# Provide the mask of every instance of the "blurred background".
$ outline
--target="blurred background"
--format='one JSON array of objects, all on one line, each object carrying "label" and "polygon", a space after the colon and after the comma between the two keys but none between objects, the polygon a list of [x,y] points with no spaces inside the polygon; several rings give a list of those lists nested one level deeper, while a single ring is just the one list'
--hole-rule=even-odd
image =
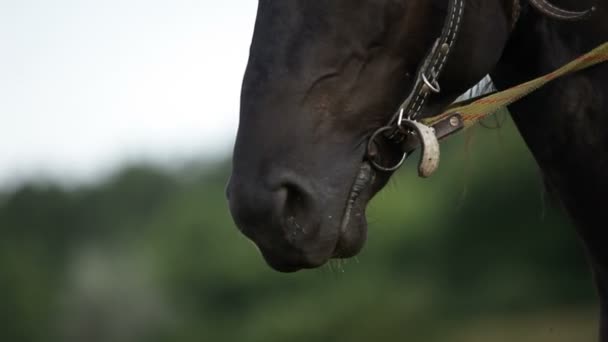
[{"label": "blurred background", "polygon": [[269,270],[253,246],[236,229],[229,216],[223,191],[230,172],[230,154],[238,123],[239,93],[255,17],[256,1],[234,0],[110,0],[0,1],[0,341],[244,341],[259,342],[408,340],[413,341],[592,341],[596,335],[596,304],[591,275],[574,229],[544,187],[536,165],[505,112],[485,123],[500,129],[478,127],[445,143],[439,174],[427,180],[417,178],[413,166],[404,168],[371,204],[369,241],[361,255],[349,261],[335,261],[320,269],[286,275]]}]

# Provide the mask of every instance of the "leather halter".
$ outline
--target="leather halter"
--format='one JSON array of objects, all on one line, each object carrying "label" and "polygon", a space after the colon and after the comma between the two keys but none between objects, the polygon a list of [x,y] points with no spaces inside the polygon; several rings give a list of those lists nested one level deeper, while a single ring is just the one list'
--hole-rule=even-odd
[{"label": "leather halter", "polygon": [[419,67],[414,85],[411,91],[387,125],[377,130],[371,137],[369,141],[367,155],[370,162],[376,169],[388,172],[395,171],[401,167],[411,151],[404,151],[401,161],[393,167],[386,167],[379,164],[375,159],[375,139],[382,134],[394,142],[401,143],[407,140],[407,136],[413,133],[413,128],[421,137],[432,133],[414,120],[420,115],[428,98],[431,93],[439,93],[441,89],[438,81],[457,39],[464,16],[465,0],[450,0],[446,17],[441,34],[435,41],[431,49]]},{"label": "leather halter", "polygon": [[[419,164],[419,176],[428,177],[437,169],[439,162],[439,140],[444,138],[464,128],[465,122],[459,113],[453,113],[436,121],[432,126],[428,126],[416,120],[422,111],[430,93],[439,93],[441,89],[438,80],[444,68],[450,54],[457,40],[464,16],[465,0],[449,0],[448,9],[441,34],[435,41],[431,49],[419,67],[413,88],[386,126],[377,129],[371,136],[368,142],[366,158],[377,171],[392,172],[398,170],[403,164],[409,155],[419,147],[423,147]],[[555,19],[571,21],[585,19],[594,11],[595,7],[583,12],[566,11],[552,5],[544,0],[528,0],[532,6],[546,15]],[[378,150],[376,144],[376,139],[382,136],[401,146],[403,153],[401,160],[393,166],[383,166],[377,162]],[[513,0],[513,8],[511,28],[513,29],[519,18],[521,10],[520,0]]]}]

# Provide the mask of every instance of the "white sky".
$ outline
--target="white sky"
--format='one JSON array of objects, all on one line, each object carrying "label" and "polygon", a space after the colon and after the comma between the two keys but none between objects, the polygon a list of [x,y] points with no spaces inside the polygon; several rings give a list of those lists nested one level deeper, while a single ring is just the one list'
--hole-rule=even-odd
[{"label": "white sky", "polygon": [[42,175],[63,180],[80,181],[90,180],[113,170],[126,161],[143,158],[167,162],[205,156],[210,157],[229,154],[238,124],[239,96],[241,81],[247,59],[257,3],[251,0],[0,0],[0,188],[13,182]]}]

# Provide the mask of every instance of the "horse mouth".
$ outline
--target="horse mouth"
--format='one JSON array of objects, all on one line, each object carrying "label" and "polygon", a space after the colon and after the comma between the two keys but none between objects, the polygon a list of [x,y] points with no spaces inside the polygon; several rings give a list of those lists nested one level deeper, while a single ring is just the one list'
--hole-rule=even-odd
[{"label": "horse mouth", "polygon": [[366,205],[373,195],[371,187],[375,180],[376,175],[371,165],[367,162],[363,162],[351,187],[346,203],[339,228],[339,237],[332,258],[349,258],[358,254],[362,248],[366,240],[367,234],[367,223],[365,213]]}]

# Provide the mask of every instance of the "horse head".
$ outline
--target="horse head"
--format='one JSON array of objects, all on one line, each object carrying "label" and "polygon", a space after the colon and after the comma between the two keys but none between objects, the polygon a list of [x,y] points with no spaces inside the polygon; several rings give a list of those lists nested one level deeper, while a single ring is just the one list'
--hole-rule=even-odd
[{"label": "horse head", "polygon": [[[364,245],[367,233],[365,209],[372,197],[385,186],[392,173],[375,170],[366,158],[369,136],[389,120],[415,83],[417,70],[442,30],[448,11],[448,0],[260,0],[249,59],[242,87],[240,122],[233,157],[233,171],[227,188],[230,210],[239,229],[257,245],[268,264],[277,270],[286,272],[320,266],[332,258],[346,258],[356,255]],[[441,92],[430,96],[420,116],[436,115],[491,71],[498,61],[519,13],[519,0],[467,0],[459,35],[439,81]],[[402,152],[391,142],[380,141],[376,147],[383,163],[392,164],[399,160]],[[541,0],[529,0],[533,6],[549,15],[573,19],[584,14],[562,10]]]}]

